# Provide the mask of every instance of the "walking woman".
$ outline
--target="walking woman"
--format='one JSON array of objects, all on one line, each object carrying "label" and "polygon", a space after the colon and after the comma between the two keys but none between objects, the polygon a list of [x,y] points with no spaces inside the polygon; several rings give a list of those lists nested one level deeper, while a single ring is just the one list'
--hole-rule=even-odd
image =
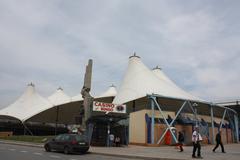
[{"label": "walking woman", "polygon": [[178,142],[180,148],[180,152],[183,152],[183,149],[184,137],[183,133],[180,131],[179,130],[178,136],[178,140],[179,144]]},{"label": "walking woman", "polygon": [[215,138],[216,142],[216,145],[214,149],[213,150],[214,153],[215,151],[218,147],[220,144],[222,152],[223,153],[225,153],[224,147],[221,139],[221,131],[220,129],[216,136],[216,140]]}]

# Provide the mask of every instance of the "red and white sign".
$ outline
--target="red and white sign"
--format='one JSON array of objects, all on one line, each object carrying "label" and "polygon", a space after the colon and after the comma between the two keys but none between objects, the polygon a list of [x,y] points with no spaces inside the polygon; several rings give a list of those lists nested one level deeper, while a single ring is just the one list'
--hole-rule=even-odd
[{"label": "red and white sign", "polygon": [[100,102],[94,101],[93,104],[93,111],[107,112],[106,113],[106,114],[110,112],[117,113],[126,113],[126,105],[120,105],[109,103]]}]

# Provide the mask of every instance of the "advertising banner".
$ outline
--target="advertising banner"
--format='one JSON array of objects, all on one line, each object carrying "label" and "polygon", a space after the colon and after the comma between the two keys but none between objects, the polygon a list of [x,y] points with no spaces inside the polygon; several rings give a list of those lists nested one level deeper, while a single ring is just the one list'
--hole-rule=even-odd
[{"label": "advertising banner", "polygon": [[93,104],[93,111],[106,112],[107,115],[109,112],[118,113],[126,113],[126,105],[121,105],[109,103],[100,102],[94,101]]}]

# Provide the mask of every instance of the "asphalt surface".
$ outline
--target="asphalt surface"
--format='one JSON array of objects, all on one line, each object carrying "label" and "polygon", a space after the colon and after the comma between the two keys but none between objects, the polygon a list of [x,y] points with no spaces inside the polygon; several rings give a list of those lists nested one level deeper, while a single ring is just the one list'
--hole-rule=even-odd
[{"label": "asphalt surface", "polygon": [[[24,159],[24,160],[37,159],[41,158],[41,160],[55,159],[74,160],[96,159],[101,160],[101,159],[108,160],[112,159],[117,160],[135,159],[154,160],[188,160],[193,158],[191,157],[193,146],[184,146],[184,152],[179,152],[179,149],[174,146],[148,147],[144,146],[138,146],[132,145],[121,147],[96,147],[92,146],[90,149],[88,154],[84,155],[64,155],[63,153],[51,152],[45,152],[43,148],[43,144],[39,144],[33,143],[12,141],[0,140],[0,159],[9,160],[7,159],[15,160],[15,159],[19,160]],[[203,159],[210,160],[240,160],[240,144],[234,143],[232,144],[223,145],[225,146],[226,153],[222,153],[219,147],[214,154],[212,151],[215,145],[203,145],[201,150]]]},{"label": "asphalt surface", "polygon": [[103,155],[91,154],[90,152],[86,154],[74,154],[66,155],[62,153],[56,152],[44,152],[46,151],[42,148],[36,147],[23,146],[19,145],[3,144],[0,143],[0,159],[5,160],[125,160],[130,158],[124,158],[113,156],[107,156]]}]

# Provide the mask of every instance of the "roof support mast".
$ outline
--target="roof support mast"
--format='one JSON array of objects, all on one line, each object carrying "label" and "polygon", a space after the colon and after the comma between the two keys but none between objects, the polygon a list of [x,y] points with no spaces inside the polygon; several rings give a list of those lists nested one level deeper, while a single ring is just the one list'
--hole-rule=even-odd
[{"label": "roof support mast", "polygon": [[[161,140],[162,141],[166,134],[168,130],[169,130],[172,135],[173,139],[174,139],[175,143],[179,143],[178,142],[176,135],[173,133],[172,129],[173,125],[177,118],[186,106],[189,105],[192,110],[193,113],[195,117],[196,123],[195,125],[199,124],[198,120],[197,119],[197,114],[195,106],[197,106],[197,103],[195,103],[191,104],[189,100],[184,100],[181,107],[180,108],[177,112],[175,118],[169,123],[166,118],[161,108],[161,107],[156,100],[156,97],[160,97],[157,95],[151,94],[153,95],[148,95],[149,99],[150,98],[152,105],[152,111],[154,107],[154,105],[156,105],[159,111],[162,116],[164,121],[167,126],[167,127],[163,133],[160,138],[157,142],[157,144],[160,144]],[[153,133],[151,134],[152,144],[154,143],[154,127],[153,123],[152,124],[152,131]],[[153,122],[154,116],[154,114],[153,114],[152,115],[152,122]],[[153,113],[153,110],[152,112]]]},{"label": "roof support mast", "polygon": [[212,134],[212,144],[215,144],[215,138],[214,140],[215,135],[215,131],[214,127],[215,129],[214,122],[214,118],[213,105],[211,104],[210,108],[211,116],[211,120]]},{"label": "roof support mast", "polygon": [[[155,112],[154,114],[155,107],[154,102],[155,101],[151,100],[151,111],[152,109],[151,113],[152,111],[151,124],[151,144],[152,144],[156,143],[154,141],[154,137],[155,131],[154,133],[155,121]],[[157,97],[152,97],[154,99]]]},{"label": "roof support mast", "polygon": [[234,114],[235,130],[235,134],[236,140],[235,139],[236,143],[239,143],[239,130],[238,126],[239,128],[238,119],[238,115],[236,114]]}]

